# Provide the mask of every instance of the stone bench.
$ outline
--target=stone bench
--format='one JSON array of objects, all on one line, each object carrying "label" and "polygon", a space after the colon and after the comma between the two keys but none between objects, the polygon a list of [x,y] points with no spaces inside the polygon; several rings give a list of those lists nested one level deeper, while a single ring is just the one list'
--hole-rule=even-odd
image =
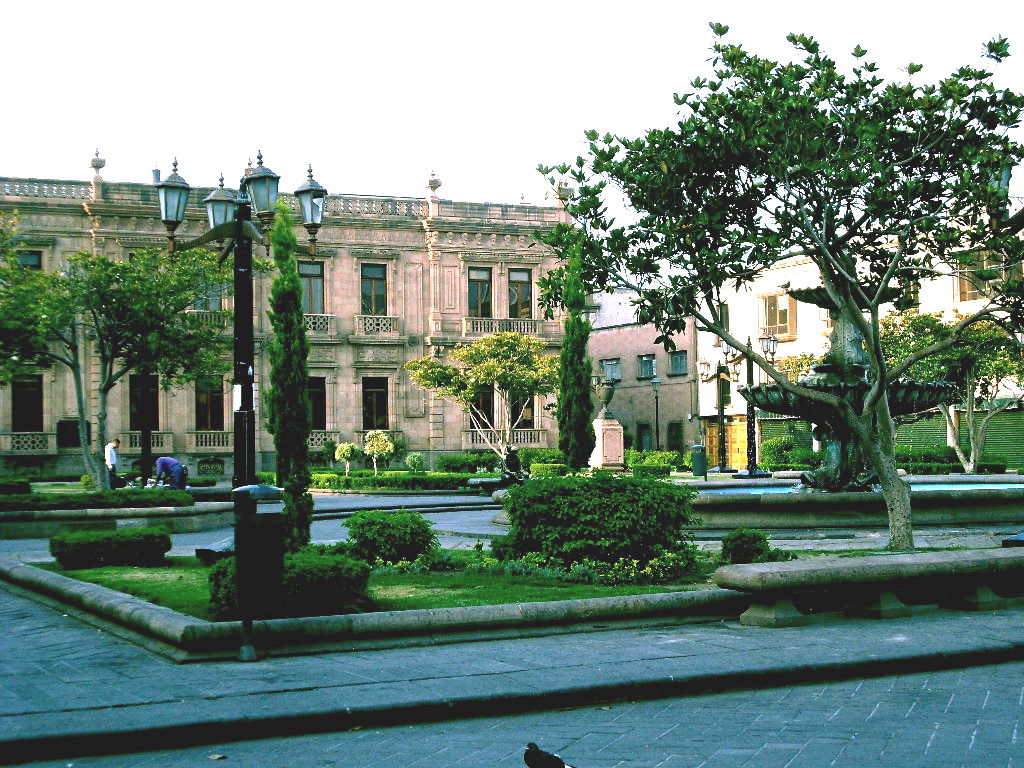
[{"label": "stone bench", "polygon": [[498,477],[483,477],[479,478],[471,478],[467,480],[467,484],[470,488],[474,488],[480,491],[481,495],[490,495],[498,488],[502,478]]},{"label": "stone bench", "polygon": [[870,618],[891,618],[911,615],[913,604],[938,604],[944,607],[971,610],[989,610],[1001,607],[1024,590],[1024,551],[1017,549],[969,550],[855,557],[823,557],[784,562],[721,566],[712,579],[720,587],[750,593],[753,603],[741,617],[741,624],[769,627],[797,626],[809,623],[815,611],[842,610],[848,615]]}]

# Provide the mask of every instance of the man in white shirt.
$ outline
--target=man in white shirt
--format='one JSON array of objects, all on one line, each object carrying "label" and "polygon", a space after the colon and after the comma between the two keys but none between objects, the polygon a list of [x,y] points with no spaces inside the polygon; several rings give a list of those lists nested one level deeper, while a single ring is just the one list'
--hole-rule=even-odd
[{"label": "man in white shirt", "polygon": [[123,487],[124,483],[117,474],[118,462],[118,449],[120,445],[120,440],[115,438],[105,445],[104,451],[106,468],[108,473],[108,484],[111,489]]}]

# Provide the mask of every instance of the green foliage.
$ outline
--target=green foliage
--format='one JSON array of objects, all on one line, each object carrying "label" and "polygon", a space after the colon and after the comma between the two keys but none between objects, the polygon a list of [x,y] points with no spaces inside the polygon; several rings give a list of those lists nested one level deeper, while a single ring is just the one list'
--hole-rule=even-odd
[{"label": "green foliage", "polygon": [[308,492],[309,482],[309,453],[308,442],[312,423],[308,365],[309,347],[302,305],[302,288],[295,256],[296,242],[289,209],[283,202],[278,202],[273,230],[271,236],[275,263],[278,273],[272,284],[270,300],[270,321],[273,332],[269,346],[270,384],[266,397],[268,430],[274,438],[277,465],[276,484],[283,488],[284,512],[286,523],[286,546],[289,551],[296,551],[309,543],[313,504]]},{"label": "green foliage", "polygon": [[720,559],[724,564],[737,564],[782,561],[795,559],[796,555],[790,552],[769,547],[767,536],[762,532],[755,529],[741,528],[732,531],[723,537]]},{"label": "green foliage", "polygon": [[395,451],[395,445],[386,431],[382,430],[372,430],[366,433],[362,450],[364,454],[371,458],[373,463],[374,472],[376,475],[377,469],[377,462],[379,458],[385,459],[391,456]]},{"label": "green foliage", "polygon": [[569,463],[565,454],[560,449],[538,448],[525,448],[518,451],[519,457],[522,464],[527,467],[535,463],[550,464],[567,464]]},{"label": "green foliage", "polygon": [[596,442],[592,421],[594,408],[592,398],[591,375],[592,365],[587,350],[591,327],[585,313],[586,296],[580,276],[580,252],[578,243],[568,251],[563,294],[566,312],[563,337],[560,352],[558,397],[556,409],[559,431],[559,449],[566,455],[566,463],[578,470],[587,466]]},{"label": "green foliage", "polygon": [[783,436],[773,437],[762,441],[760,448],[760,457],[763,464],[784,464],[790,462],[790,455],[795,447],[795,442],[791,436]]},{"label": "green foliage", "polygon": [[6,481],[0,481],[0,495],[23,494],[30,494],[32,491],[30,482],[26,480],[10,480]]},{"label": "green foliage", "polygon": [[349,551],[352,556],[370,563],[380,559],[386,562],[411,561],[428,551],[438,547],[438,540],[428,520],[419,512],[378,510],[362,510],[356,512],[343,523],[349,530]]},{"label": "green foliage", "polygon": [[[473,451],[459,454],[442,454],[435,459],[435,468],[440,472],[473,474],[480,470],[487,472],[497,472],[500,458],[490,451]],[[519,455],[524,466],[528,466],[530,461],[538,461],[536,457],[531,456],[525,448]]]},{"label": "green foliage", "polygon": [[654,480],[615,476],[609,473],[599,472],[590,477],[580,476],[534,480],[510,489],[503,499],[504,508],[511,522],[506,547],[515,557],[531,553],[568,562],[578,562],[584,559],[614,561],[620,558],[647,560],[665,551],[673,550],[691,537],[686,527],[695,521],[689,502],[695,492],[689,487],[677,486]]},{"label": "green foliage", "polygon": [[31,511],[51,509],[117,508],[132,507],[146,508],[167,506],[174,507],[194,506],[194,500],[191,494],[186,491],[166,489],[121,489],[112,491],[102,491],[87,493],[33,493],[22,495],[14,494],[0,497],[0,511]]},{"label": "green foliage", "polygon": [[171,539],[168,533],[158,528],[133,528],[111,531],[86,531],[57,534],[49,540],[49,552],[65,570],[71,570],[109,565],[123,565],[149,567],[163,565],[164,556],[171,548]]},{"label": "green foliage", "polygon": [[691,543],[680,545],[678,550],[665,552],[645,561],[629,558],[620,558],[614,561],[585,559],[568,565],[556,559],[546,559],[535,553],[518,558],[503,557],[492,550],[492,557],[483,556],[465,566],[468,573],[485,573],[513,577],[550,578],[576,584],[627,585],[662,584],[692,578],[700,573],[697,547]]},{"label": "green foliage", "polygon": [[570,468],[568,465],[560,463],[534,463],[529,465],[529,472],[532,478],[557,477],[565,476],[569,472]]},{"label": "green foliage", "polygon": [[637,478],[665,478],[670,476],[672,470],[672,466],[668,464],[637,464],[632,469],[633,476]]},{"label": "green foliage", "polygon": [[[366,591],[370,568],[367,564],[341,554],[327,554],[312,547],[285,555],[280,616],[287,617],[337,615],[364,611],[371,605]],[[239,618],[236,584],[236,571],[235,558],[226,558],[212,566],[209,576],[211,610],[218,620],[234,620]]]},{"label": "green foliage", "polygon": [[323,442],[323,447],[320,453],[318,460],[326,464],[331,464],[335,459],[338,444],[333,439],[328,439]]},{"label": "green foliage", "polygon": [[[470,413],[477,432],[497,456],[503,459],[513,443],[512,437],[523,416],[522,411],[512,413],[514,406],[555,391],[558,381],[558,359],[546,353],[544,342],[537,338],[518,333],[497,332],[465,345],[459,345],[449,354],[451,365],[430,355],[404,364],[413,382],[421,388],[432,392],[438,397],[458,404]],[[486,414],[475,406],[480,389],[492,387],[497,403],[501,403],[502,413]]]},{"label": "green foliage", "polygon": [[411,452],[406,457],[405,463],[411,472],[416,473],[421,473],[425,471],[425,460],[423,454],[418,452]]},{"label": "green foliage", "polygon": [[639,451],[630,449],[625,451],[625,463],[628,468],[633,469],[638,465],[667,465],[675,467],[685,465],[686,461],[678,451]]},{"label": "green foliage", "polygon": [[339,461],[344,461],[346,474],[350,471],[350,463],[362,453],[356,444],[348,442],[338,443],[335,449],[334,458]]}]

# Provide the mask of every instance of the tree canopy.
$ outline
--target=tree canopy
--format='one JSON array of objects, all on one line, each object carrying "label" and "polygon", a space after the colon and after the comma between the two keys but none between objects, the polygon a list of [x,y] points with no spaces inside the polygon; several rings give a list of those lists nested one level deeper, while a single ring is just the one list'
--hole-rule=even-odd
[{"label": "tree canopy", "polygon": [[[185,312],[198,300],[224,288],[228,281],[226,269],[211,252],[199,249],[177,253],[172,257],[156,249],[142,249],[119,261],[100,254],[81,252],[69,256],[62,270],[50,273],[21,267],[17,259],[14,223],[8,221],[0,235],[4,258],[0,266],[0,324],[5,331],[0,338],[1,375],[6,377],[53,365],[64,365],[72,375],[79,412],[79,428],[86,468],[100,480],[102,463],[88,453],[86,421],[93,416],[97,426],[97,444],[101,450],[106,440],[107,402],[111,389],[131,370],[144,369],[160,376],[164,388],[226,369],[220,356],[228,344],[219,327],[206,323],[200,314]],[[86,375],[85,360],[90,352],[96,356],[90,375]],[[87,411],[94,395],[97,406],[95,413]]]},{"label": "tree canopy", "polygon": [[[430,356],[409,361],[405,366],[415,384],[441,398],[457,403],[470,413],[472,426],[487,446],[504,460],[514,443],[514,433],[535,397],[552,394],[558,386],[558,358],[544,352],[544,342],[536,338],[513,332],[497,332],[470,343],[455,347],[450,353],[452,364]],[[481,407],[481,390],[489,390],[500,399],[500,407],[489,413]]]},{"label": "tree canopy", "polygon": [[[850,329],[868,391],[855,402],[790,381],[755,351],[749,355],[786,393],[831,411],[866,451],[865,456],[881,480],[889,509],[892,546],[910,548],[909,492],[896,475],[887,388],[917,361],[954,343],[957,333],[890,365],[879,343],[879,317],[917,282],[945,271],[981,279],[991,300],[961,322],[959,329],[1000,312],[1021,318],[1021,216],[1009,214],[1003,171],[1024,158],[1024,148],[1009,135],[1020,122],[1024,97],[994,85],[989,70],[965,66],[935,83],[918,82],[919,64],[906,66],[906,80],[886,82],[860,45],[852,53],[852,66],[844,70],[807,34],[789,35],[800,60],[776,63],[725,41],[728,26],[711,24],[715,36],[709,75],[693,78],[690,91],[674,96],[681,113],[677,125],[630,138],[588,131],[589,153],[572,163],[542,168],[553,184],[570,183],[567,208],[580,229],[554,231],[548,242],[578,238],[583,249],[583,278],[589,290],[624,288],[637,292],[639,321],[656,325],[667,347],[690,318],[740,352],[747,345],[731,334],[721,314],[723,291],[741,290],[774,267],[799,258],[809,263],[835,321]],[[629,223],[619,225],[609,213],[610,192],[622,193],[631,211]],[[542,286],[548,308],[562,302],[558,274]],[[984,54],[994,61],[1009,55],[1005,38],[988,43]],[[991,280],[978,268],[994,265],[1001,279]]]}]

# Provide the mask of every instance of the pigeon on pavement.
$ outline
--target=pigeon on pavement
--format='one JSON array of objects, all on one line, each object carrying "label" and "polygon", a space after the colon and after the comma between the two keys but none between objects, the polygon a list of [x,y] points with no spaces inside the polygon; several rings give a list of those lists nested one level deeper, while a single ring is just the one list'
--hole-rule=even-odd
[{"label": "pigeon on pavement", "polygon": [[573,768],[573,766],[568,765],[556,754],[550,753],[540,749],[536,743],[530,742],[524,754],[524,762],[528,768]]}]

